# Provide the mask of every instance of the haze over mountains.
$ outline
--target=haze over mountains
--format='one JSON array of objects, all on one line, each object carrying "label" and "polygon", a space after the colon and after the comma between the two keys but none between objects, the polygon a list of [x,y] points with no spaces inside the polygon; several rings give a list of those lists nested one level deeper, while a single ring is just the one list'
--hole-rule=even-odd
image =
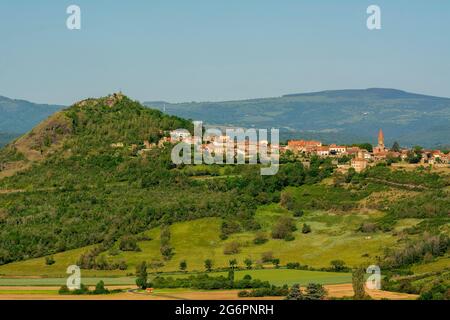
[{"label": "haze over mountains", "polygon": [[[363,90],[340,90],[286,95],[279,97],[235,101],[209,102],[170,103],[161,101],[145,102],[146,106],[185,118],[200,120],[209,125],[228,126],[239,126],[247,128],[281,128],[281,139],[297,138],[320,139],[326,143],[343,143],[374,142],[379,128],[383,128],[387,143],[391,144],[396,141],[405,146],[420,145],[431,148],[450,145],[450,98],[443,98],[410,93],[401,90],[372,88]],[[28,131],[50,115],[63,107],[55,105],[36,104],[22,100],[14,100],[0,96],[0,145],[4,144],[19,135]]]},{"label": "haze over mountains", "polygon": [[62,108],[62,106],[42,104],[37,104],[23,100],[16,100],[1,96],[0,97],[0,146],[14,138],[30,130],[39,123],[54,113]]},{"label": "haze over mountains", "polygon": [[286,95],[279,97],[236,101],[214,102],[197,102],[172,104],[164,102],[145,102],[144,104],[161,110],[165,109],[167,113],[197,120],[202,120],[208,124],[263,128],[275,127],[281,129],[283,138],[301,137],[306,138],[317,138],[329,143],[334,142],[339,143],[374,142],[379,128],[383,128],[387,143],[392,143],[396,140],[405,146],[420,145],[432,147],[450,144],[450,99],[410,93],[398,90],[373,88],[364,90],[342,90]]}]

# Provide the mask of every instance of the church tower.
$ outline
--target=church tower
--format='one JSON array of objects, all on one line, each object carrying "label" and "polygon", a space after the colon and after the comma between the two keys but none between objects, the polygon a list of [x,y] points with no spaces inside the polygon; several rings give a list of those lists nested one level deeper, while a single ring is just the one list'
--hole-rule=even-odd
[{"label": "church tower", "polygon": [[373,155],[379,158],[385,158],[388,152],[388,150],[385,146],[384,141],[384,134],[382,130],[383,129],[380,129],[378,135],[378,144],[377,146],[373,148]]},{"label": "church tower", "polygon": [[384,149],[385,148],[384,141],[384,135],[382,129],[379,130],[378,139],[378,146],[380,149]]}]

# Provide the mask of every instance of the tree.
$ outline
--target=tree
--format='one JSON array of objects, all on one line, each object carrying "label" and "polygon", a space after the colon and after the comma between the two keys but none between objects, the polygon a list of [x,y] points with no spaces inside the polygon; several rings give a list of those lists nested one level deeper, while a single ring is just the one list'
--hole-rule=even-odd
[{"label": "tree", "polygon": [[230,269],[228,273],[228,280],[233,281],[234,281],[234,270],[232,269]]},{"label": "tree", "polygon": [[345,266],[345,262],[342,260],[334,260],[330,262],[330,264],[334,270],[335,271],[337,272],[342,271],[346,268]]},{"label": "tree", "polygon": [[369,152],[373,152],[373,148],[372,144],[368,143],[364,143],[360,144],[354,144],[351,146],[355,146],[360,148],[363,149],[367,150]]},{"label": "tree", "polygon": [[237,260],[235,259],[233,259],[229,261],[229,264],[231,269],[235,269],[237,265]]},{"label": "tree", "polygon": [[292,210],[294,207],[294,201],[291,194],[287,192],[282,192],[281,195],[280,202],[281,206],[287,209],[288,210]]},{"label": "tree", "polygon": [[119,246],[120,250],[125,251],[134,251],[138,252],[142,250],[138,246],[136,237],[130,236],[124,236],[120,241]]},{"label": "tree", "polygon": [[165,260],[170,260],[174,254],[173,252],[173,248],[168,244],[164,245],[163,244],[160,248],[160,251]]},{"label": "tree", "polygon": [[326,289],[320,284],[315,283],[311,283],[307,285],[304,296],[305,300],[322,300],[326,297],[327,293]]},{"label": "tree", "polygon": [[391,147],[392,151],[397,152],[401,151],[400,150],[400,146],[398,142],[396,140],[393,144],[392,149]]},{"label": "tree", "polygon": [[298,284],[294,284],[290,290],[288,296],[287,294],[286,300],[303,300],[303,295],[301,291],[300,285]]},{"label": "tree", "polygon": [[272,260],[272,262],[275,267],[276,268],[278,269],[279,268],[280,260],[281,259],[275,258]]},{"label": "tree", "polygon": [[204,261],[204,265],[207,272],[211,272],[213,265],[213,261],[211,259],[207,259]]},{"label": "tree", "polygon": [[284,239],[288,236],[294,231],[296,230],[295,222],[293,218],[286,216],[282,216],[278,221],[273,227],[272,232],[272,238],[277,239]]},{"label": "tree", "polygon": [[105,285],[102,279],[101,281],[99,281],[96,285],[96,287],[94,291],[94,294],[105,294],[109,293],[109,290],[105,288]]},{"label": "tree", "polygon": [[352,274],[352,283],[354,294],[354,299],[359,300],[364,299],[366,295],[365,288],[365,268],[361,267],[355,269]]},{"label": "tree", "polygon": [[136,283],[138,287],[142,289],[146,289],[148,276],[147,269],[147,263],[144,261],[137,265],[136,270],[136,277],[137,275]]},{"label": "tree", "polygon": [[420,150],[413,149],[413,150],[408,151],[406,160],[407,160],[408,163],[414,164],[419,163],[422,158],[422,156],[420,152]]},{"label": "tree", "polygon": [[187,264],[186,260],[182,260],[179,265],[179,269],[184,272],[184,270],[185,272],[187,268]]},{"label": "tree", "polygon": [[253,268],[252,267],[253,262],[250,258],[246,258],[244,261],[244,263],[249,270]]}]

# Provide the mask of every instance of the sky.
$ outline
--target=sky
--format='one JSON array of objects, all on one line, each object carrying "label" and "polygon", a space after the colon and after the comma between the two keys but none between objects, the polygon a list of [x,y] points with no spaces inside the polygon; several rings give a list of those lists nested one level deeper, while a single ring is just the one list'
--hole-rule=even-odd
[{"label": "sky", "polygon": [[[450,97],[450,1],[446,0],[370,0],[307,0],[220,0],[133,0],[123,1],[93,0],[0,0],[0,95],[37,102],[67,105],[87,97],[99,97],[119,90],[139,101],[153,101],[162,100],[171,102],[231,100],[278,96],[285,94],[338,89],[379,87],[400,89],[418,93]],[[366,25],[368,5],[377,4],[381,9],[382,30],[369,30]],[[66,28],[67,7],[74,4],[81,8],[81,30],[70,30]]]}]

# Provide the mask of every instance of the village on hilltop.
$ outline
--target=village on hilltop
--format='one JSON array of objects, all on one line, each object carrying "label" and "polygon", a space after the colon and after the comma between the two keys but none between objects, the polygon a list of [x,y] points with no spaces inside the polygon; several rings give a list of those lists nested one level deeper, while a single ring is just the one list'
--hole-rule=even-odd
[{"label": "village on hilltop", "polygon": [[387,162],[391,163],[404,162],[417,165],[426,165],[447,166],[450,162],[450,154],[442,152],[441,150],[428,150],[417,147],[412,149],[402,148],[397,143],[390,149],[385,146],[384,139],[384,134],[381,128],[378,134],[378,145],[371,150],[364,149],[360,146],[351,146],[331,144],[329,145],[324,145],[319,141],[294,140],[288,141],[287,146],[280,149],[281,152],[291,152],[295,154],[301,154],[307,157],[312,155],[316,155],[322,157],[330,157],[339,158],[346,157],[350,158],[349,163],[337,164],[339,171],[345,171],[352,167],[356,172],[360,172],[368,167],[381,162]]},{"label": "village on hilltop", "polygon": [[[307,166],[311,157],[316,156],[326,158],[333,158],[333,162],[337,167],[338,171],[345,172],[352,168],[357,172],[361,172],[367,168],[383,162],[392,165],[399,164],[407,164],[411,166],[424,166],[447,167],[450,163],[450,153],[439,150],[424,149],[420,147],[408,148],[401,148],[397,142],[390,148],[386,147],[382,128],[378,134],[378,144],[373,147],[369,144],[351,145],[353,146],[332,144],[326,145],[320,141],[312,140],[289,140],[286,145],[272,146],[267,140],[253,141],[246,139],[242,146],[226,135],[200,137],[192,136],[186,129],[179,129],[168,132],[164,132],[165,136],[157,143],[143,142],[142,148],[134,145],[138,155],[143,155],[148,151],[154,148],[160,148],[167,144],[185,143],[198,146],[204,153],[213,156],[224,153],[231,142],[236,155],[243,155],[247,160],[252,155],[257,155],[263,146],[267,150],[276,148],[282,156],[289,157],[293,156]],[[110,145],[115,148],[125,147],[122,142]]]}]

